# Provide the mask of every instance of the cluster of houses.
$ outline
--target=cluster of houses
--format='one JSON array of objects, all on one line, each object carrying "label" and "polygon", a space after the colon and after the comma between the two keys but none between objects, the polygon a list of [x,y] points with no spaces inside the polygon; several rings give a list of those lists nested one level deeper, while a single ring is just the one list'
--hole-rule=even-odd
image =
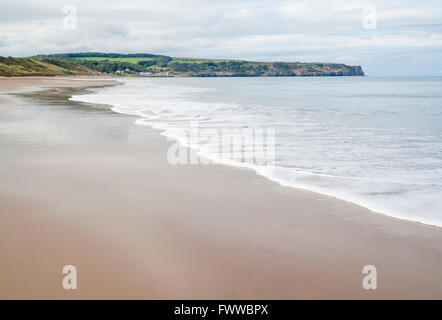
[{"label": "cluster of houses", "polygon": [[120,75],[127,73],[131,73],[131,70],[127,68],[124,70],[118,70],[114,73],[118,74],[122,74]]},{"label": "cluster of houses", "polygon": [[[138,75],[142,77],[169,77],[173,76],[171,72],[165,71],[167,72],[139,72]],[[129,69],[124,69],[126,70],[117,70],[115,73],[119,75],[136,74],[135,72]]]}]

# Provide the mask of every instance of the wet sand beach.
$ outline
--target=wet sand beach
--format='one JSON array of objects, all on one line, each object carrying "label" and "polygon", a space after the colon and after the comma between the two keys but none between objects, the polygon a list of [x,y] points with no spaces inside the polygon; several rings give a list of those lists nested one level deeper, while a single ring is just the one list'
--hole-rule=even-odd
[{"label": "wet sand beach", "polygon": [[[0,78],[0,298],[5,299],[277,299],[442,299],[442,229],[388,217],[338,199],[279,185],[255,174],[250,170],[219,165],[170,165],[165,157],[171,143],[156,130],[132,124],[136,118],[115,113],[104,106],[90,105],[68,101],[69,96],[93,87],[114,84],[108,81],[81,81],[64,78]],[[63,265],[75,265],[78,271],[78,290],[66,290],[62,288]],[[364,265],[375,265],[377,270],[377,290],[365,290],[362,286]]]}]

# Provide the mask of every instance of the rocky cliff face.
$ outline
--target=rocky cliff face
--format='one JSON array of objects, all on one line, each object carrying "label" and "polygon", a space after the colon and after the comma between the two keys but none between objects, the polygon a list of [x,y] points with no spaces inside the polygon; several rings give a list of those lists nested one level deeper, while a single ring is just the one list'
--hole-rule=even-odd
[{"label": "rocky cliff face", "polygon": [[272,68],[267,74],[267,76],[365,76],[361,66],[350,66],[338,64],[315,64],[313,68],[310,64],[300,64],[294,68],[286,69],[282,70],[277,68]]},{"label": "rocky cliff face", "polygon": [[92,72],[137,76],[174,76],[197,77],[255,77],[278,76],[364,76],[361,66],[352,66],[336,63],[313,62],[309,63],[297,62],[269,62],[238,60],[220,59],[178,58],[160,55],[144,54],[127,54],[87,52],[83,53],[74,53],[33,56],[34,61],[40,61],[44,63],[50,63],[64,68],[71,72],[85,72],[79,69],[79,65]]},{"label": "rocky cliff face", "polygon": [[365,76],[361,66],[350,66],[342,64],[306,63],[289,64],[275,63],[263,63],[259,65],[266,67],[259,70],[252,69],[241,72],[222,71],[206,72],[195,72],[190,74],[186,74],[186,76],[204,77],[255,77],[278,76],[300,76],[304,77],[311,76]]},{"label": "rocky cliff face", "polygon": [[345,75],[354,76],[363,76],[365,75],[363,71],[361,66],[347,66],[348,72],[349,73]]}]

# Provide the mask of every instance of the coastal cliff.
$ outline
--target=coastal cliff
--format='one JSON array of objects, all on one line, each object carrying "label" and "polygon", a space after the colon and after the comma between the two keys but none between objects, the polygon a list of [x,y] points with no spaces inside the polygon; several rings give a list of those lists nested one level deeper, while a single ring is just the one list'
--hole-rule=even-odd
[{"label": "coastal cliff", "polygon": [[316,68],[306,67],[313,64],[306,64],[299,63],[295,66],[283,69],[279,69],[272,64],[264,70],[258,71],[253,71],[241,73],[221,71],[194,73],[194,76],[199,77],[244,77],[251,76],[249,77],[284,76],[293,76],[297,77],[314,76],[365,76],[361,66],[349,66],[341,64],[314,64],[316,66],[321,65],[321,67]]},{"label": "coastal cliff", "polygon": [[365,76],[361,66],[351,66],[343,64],[333,63],[274,62],[263,62],[239,60],[185,58],[176,58],[162,55],[144,54],[128,54],[106,53],[88,52],[84,53],[74,53],[43,55],[39,55],[27,58],[0,58],[0,76],[59,75],[92,74],[108,74],[124,76],[171,77],[258,77],[281,76]]}]

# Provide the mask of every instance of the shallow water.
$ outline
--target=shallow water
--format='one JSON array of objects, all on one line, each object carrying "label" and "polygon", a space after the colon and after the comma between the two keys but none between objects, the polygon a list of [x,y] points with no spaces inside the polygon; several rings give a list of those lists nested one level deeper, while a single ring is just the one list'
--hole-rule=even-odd
[{"label": "shallow water", "polygon": [[[200,130],[213,129],[220,131],[227,129],[258,129],[275,130],[275,160],[270,167],[244,158],[241,153],[230,155],[229,164],[251,167],[261,174],[284,185],[301,188],[333,196],[362,205],[372,210],[397,217],[442,227],[442,78],[411,78],[343,77],[317,78],[275,77],[271,78],[141,78],[123,79],[126,85],[97,89],[92,94],[72,96],[73,100],[112,105],[115,112],[140,116],[135,124],[146,125],[162,130],[163,134],[197,149],[200,154],[212,159],[223,160],[218,141],[188,140],[189,127],[197,125]],[[243,141],[242,151],[248,148],[247,141]]]}]

